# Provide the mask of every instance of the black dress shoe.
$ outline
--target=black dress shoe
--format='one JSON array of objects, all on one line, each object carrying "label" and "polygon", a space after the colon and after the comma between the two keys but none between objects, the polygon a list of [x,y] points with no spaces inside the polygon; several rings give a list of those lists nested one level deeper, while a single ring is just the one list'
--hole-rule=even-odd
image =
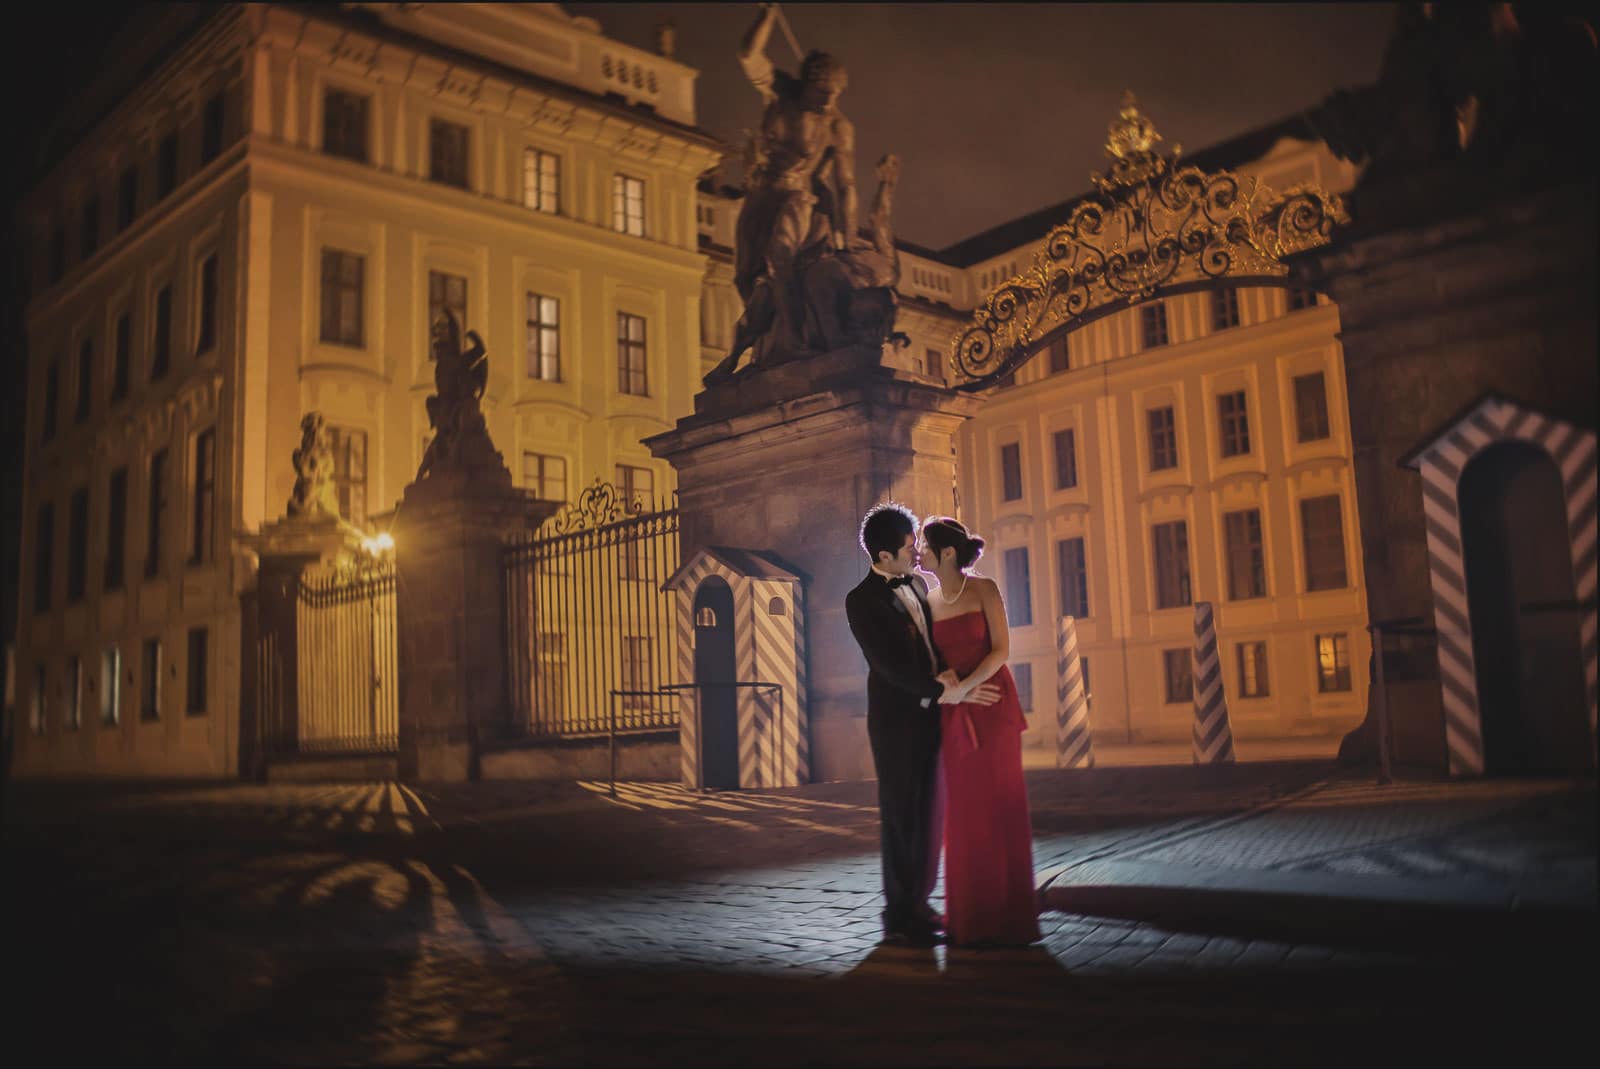
[{"label": "black dress shoe", "polygon": [[928,928],[913,928],[909,929],[886,929],[879,945],[901,946],[921,948],[929,948],[944,944],[946,940],[943,934]]}]

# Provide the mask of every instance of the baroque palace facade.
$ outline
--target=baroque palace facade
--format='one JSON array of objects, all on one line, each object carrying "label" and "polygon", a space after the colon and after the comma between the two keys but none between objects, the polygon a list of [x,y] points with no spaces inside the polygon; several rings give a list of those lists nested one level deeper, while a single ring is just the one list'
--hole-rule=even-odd
[{"label": "baroque palace facade", "polygon": [[[427,441],[428,323],[446,307],[482,336],[491,359],[485,416],[516,482],[542,498],[567,502],[598,478],[648,500],[670,496],[674,474],[640,443],[691,411],[701,376],[726,352],[740,308],[730,263],[739,192],[704,180],[728,149],[695,126],[693,69],[611,40],[553,4],[261,5],[218,7],[58,160],[21,209],[32,243],[21,593],[15,660],[15,771],[24,775],[235,775],[238,767],[240,595],[254,580],[246,534],[284,515],[303,413],[321,411],[331,429],[341,507],[357,526],[379,526],[415,473]],[[909,502],[920,513],[953,510],[990,541],[981,570],[1000,579],[1013,617],[1013,659],[1037,744],[1051,739],[1057,616],[1075,615],[1098,736],[1110,741],[1187,738],[1192,718],[1187,687],[1194,600],[1215,601],[1233,724],[1239,738],[1345,732],[1364,712],[1368,647],[1336,308],[1298,291],[1252,288],[1172,297],[1101,319],[1035,357],[959,432],[953,502]],[[901,242],[900,326],[913,340],[887,358],[912,374],[947,381],[949,345],[987,289],[1021,269],[1070,201],[935,252]],[[1193,158],[1259,175],[1279,191],[1302,180],[1347,190],[1354,172],[1285,128],[1263,130]]]},{"label": "baroque palace facade", "polygon": [[26,323],[29,365],[14,767],[20,775],[229,775],[237,762],[240,596],[254,563],[240,536],[284,515],[302,413],[319,410],[330,425],[342,509],[360,527],[391,507],[414,476],[427,441],[430,319],[448,307],[485,341],[491,367],[484,407],[492,435],[519,484],[560,500],[600,477],[651,500],[671,494],[670,470],[639,443],[689,411],[700,381],[699,310],[704,258],[697,248],[695,180],[722,157],[723,146],[694,126],[694,71],[667,57],[616,43],[553,4],[220,6],[56,162],[21,210],[34,250]]}]

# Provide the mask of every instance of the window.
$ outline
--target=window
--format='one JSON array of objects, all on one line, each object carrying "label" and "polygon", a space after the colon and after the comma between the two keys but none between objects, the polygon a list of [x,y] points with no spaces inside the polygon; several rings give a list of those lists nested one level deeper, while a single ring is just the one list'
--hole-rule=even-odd
[{"label": "window", "polygon": [[186,714],[191,716],[204,715],[207,707],[207,676],[208,630],[202,626],[188,630]]},{"label": "window", "polygon": [[1315,307],[1319,302],[1315,291],[1307,287],[1289,287],[1287,294],[1288,309],[1292,311]]},{"label": "window", "polygon": [[189,562],[195,564],[207,562],[212,558],[213,550],[215,491],[215,429],[209,428],[196,435],[194,443],[192,521],[192,538]]},{"label": "window", "polygon": [[49,280],[53,284],[59,281],[64,276],[66,261],[66,232],[64,226],[58,224],[51,232],[48,254],[48,270]]},{"label": "window", "polygon": [[1174,410],[1171,406],[1147,410],[1149,436],[1150,470],[1155,471],[1177,467],[1178,462]]},{"label": "window", "polygon": [[1149,349],[1167,344],[1169,339],[1168,322],[1164,303],[1159,300],[1141,307],[1141,330],[1143,349]]},{"label": "window", "polygon": [[1306,590],[1311,591],[1346,588],[1347,584],[1340,497],[1336,494],[1301,500],[1302,532],[1306,571]]},{"label": "window", "polygon": [[201,166],[209,163],[221,154],[224,140],[224,95],[220,90],[208,98],[203,106],[201,138]]},{"label": "window", "polygon": [[1330,435],[1330,429],[1324,375],[1321,371],[1295,377],[1293,381],[1297,423],[1297,441],[1304,442],[1327,439]]},{"label": "window", "polygon": [[1020,500],[1023,495],[1020,461],[1020,445],[1016,443],[1009,443],[1001,446],[1000,453],[1002,491],[1002,501]]},{"label": "window", "polygon": [[120,647],[112,645],[103,650],[101,664],[100,710],[100,724],[108,726],[116,725],[120,720],[120,706],[121,666]]},{"label": "window", "polygon": [[88,486],[81,486],[73,490],[70,500],[69,517],[67,578],[67,603],[71,604],[83,600],[86,587],[88,520]]},{"label": "window", "polygon": [[337,249],[323,248],[321,260],[321,291],[320,338],[322,342],[358,348],[364,346],[364,257]]},{"label": "window", "polygon": [[559,300],[528,291],[525,296],[526,304],[526,334],[525,347],[526,373],[528,378],[542,381],[561,382],[560,362]]},{"label": "window", "polygon": [[644,181],[620,174],[614,174],[613,179],[613,228],[621,233],[642,237],[645,233],[644,200]]},{"label": "window", "polygon": [[167,449],[161,449],[151,456],[148,475],[147,530],[145,577],[153,577],[159,574],[162,554],[163,522],[166,504],[167,483]]},{"label": "window", "polygon": [[648,396],[646,352],[646,320],[642,317],[618,312],[618,361],[619,389],[621,393],[639,396]]},{"label": "window", "polygon": [[161,673],[163,668],[163,657],[162,644],[160,638],[149,638],[144,640],[142,652],[141,693],[140,719],[147,721],[159,720],[162,689]]},{"label": "window", "polygon": [[341,516],[351,524],[362,527],[367,521],[366,504],[367,472],[366,457],[368,440],[366,431],[329,424],[326,429],[326,437],[333,459],[333,479]]},{"label": "window", "polygon": [[100,207],[98,198],[91,194],[82,207],[80,235],[80,258],[87,261],[97,249],[99,237],[99,211]]},{"label": "window", "polygon": [[1323,693],[1348,691],[1352,689],[1349,661],[1348,638],[1345,633],[1321,634],[1316,636],[1318,667],[1318,690]]},{"label": "window", "polygon": [[178,162],[178,139],[176,133],[170,133],[161,140],[158,146],[156,165],[157,189],[157,200],[164,198],[174,191],[177,184]]},{"label": "window", "polygon": [[129,387],[131,359],[131,315],[124,311],[117,318],[114,331],[112,382],[110,400],[115,401],[126,397]]},{"label": "window", "polygon": [[46,368],[44,391],[44,410],[42,416],[42,441],[50,441],[56,433],[57,412],[59,405],[61,356],[53,357]]},{"label": "window", "polygon": [[1022,662],[1009,665],[1017,691],[1021,708],[1025,712],[1034,712],[1034,694],[1032,664],[1028,662]]},{"label": "window", "polygon": [[1071,428],[1053,433],[1053,448],[1055,464],[1055,489],[1066,489],[1075,488],[1078,484],[1075,447],[1075,433]]},{"label": "window", "polygon": [[928,347],[925,351],[924,366],[924,373],[929,377],[942,381],[944,376],[943,369],[943,359],[940,350]]},{"label": "window", "polygon": [[1067,338],[1059,337],[1049,343],[1048,350],[1048,363],[1049,373],[1053,375],[1069,370],[1069,352]]},{"label": "window", "polygon": [[433,181],[463,189],[468,188],[468,163],[469,127],[442,119],[435,118],[430,121],[430,177]]},{"label": "window", "polygon": [[654,499],[653,472],[647,468],[618,464],[615,469],[616,483],[625,508],[634,511],[644,511],[652,508]]},{"label": "window", "polygon": [[1237,288],[1226,287],[1211,291],[1212,330],[1215,332],[1238,326],[1240,322]]},{"label": "window", "polygon": [[1229,598],[1235,600],[1263,597],[1266,593],[1262,529],[1259,509],[1250,509],[1225,513],[1224,518],[1228,570]]},{"label": "window", "polygon": [[1074,537],[1057,541],[1058,600],[1060,615],[1080,618],[1089,616],[1086,577],[1086,558],[1083,537]]},{"label": "window", "polygon": [[364,164],[368,162],[368,120],[369,98],[365,95],[329,88],[323,96],[323,150],[325,154]]},{"label": "window", "polygon": [[1218,404],[1221,456],[1228,457],[1249,454],[1250,448],[1248,417],[1245,390],[1218,395]]},{"label": "window", "polygon": [[121,589],[124,581],[125,551],[125,537],[128,469],[124,466],[116,469],[111,473],[108,485],[107,540],[104,578],[103,587],[108,590]]},{"label": "window", "polygon": [[30,699],[30,726],[34,734],[41,735],[46,731],[47,672],[43,663],[35,665],[34,683]]},{"label": "window", "polygon": [[70,730],[78,730],[82,725],[83,668],[82,660],[77,654],[68,656],[67,667],[67,678],[69,690],[68,702],[63,725]]},{"label": "window", "polygon": [[81,340],[77,372],[77,393],[75,409],[75,421],[82,422],[89,417],[92,404],[93,366],[93,341],[89,337]]},{"label": "window", "polygon": [[54,525],[53,503],[45,502],[40,504],[36,522],[35,553],[35,590],[34,607],[36,612],[46,612],[51,606],[53,579]]},{"label": "window", "polygon": [[1089,658],[1080,656],[1079,661],[1081,673],[1083,689],[1086,702],[1092,702],[1092,689],[1090,679],[1090,673]]},{"label": "window", "polygon": [[525,488],[532,490],[535,497],[540,500],[566,503],[567,499],[565,458],[526,451],[523,454],[523,484]]},{"label": "window", "polygon": [[1008,623],[1013,626],[1026,626],[1032,624],[1031,589],[1028,548],[1018,547],[1004,551],[1003,564],[1006,583],[1005,590]]},{"label": "window", "polygon": [[154,333],[152,345],[151,368],[151,381],[157,381],[168,372],[170,365],[172,306],[171,286],[168,284],[161,287],[156,296],[154,315]]},{"label": "window", "polygon": [[200,270],[199,291],[199,317],[196,350],[197,354],[211,353],[215,348],[217,335],[218,292],[218,261],[216,253],[210,253],[202,262]]},{"label": "window", "polygon": [[1163,651],[1165,690],[1165,701],[1169,704],[1187,703],[1193,701],[1193,689],[1191,651],[1184,649],[1168,649]]},{"label": "window", "polygon": [[[627,691],[645,691],[653,689],[653,676],[650,658],[650,641],[647,637],[623,636],[623,654],[620,689]],[[624,708],[648,708],[649,696],[644,694],[624,695],[622,702]]]},{"label": "window", "polygon": [[[463,336],[468,326],[467,317],[467,278],[430,269],[429,276],[429,329],[448,311],[454,316]],[[429,348],[430,359],[433,359],[431,344]]]},{"label": "window", "polygon": [[1242,698],[1266,697],[1270,695],[1266,647],[1265,642],[1242,642],[1237,645],[1239,680],[1239,693]]},{"label": "window", "polygon": [[552,214],[559,214],[560,159],[556,154],[535,149],[530,147],[524,150],[524,181],[523,196],[524,206],[535,211]]},{"label": "window", "polygon": [[1186,520],[1156,524],[1153,529],[1154,554],[1156,573],[1157,608],[1173,608],[1191,604],[1190,565],[1188,553]]},{"label": "window", "polygon": [[122,170],[118,184],[118,201],[117,228],[119,233],[132,224],[137,212],[137,169],[131,165]]}]

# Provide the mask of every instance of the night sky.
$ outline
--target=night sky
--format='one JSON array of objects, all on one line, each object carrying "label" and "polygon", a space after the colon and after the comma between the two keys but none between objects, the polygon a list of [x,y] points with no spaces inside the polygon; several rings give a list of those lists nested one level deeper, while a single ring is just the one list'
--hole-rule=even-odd
[{"label": "night sky", "polygon": [[[885,151],[899,152],[904,167],[894,216],[898,236],[936,249],[1086,190],[1090,171],[1101,168],[1104,131],[1126,89],[1132,89],[1166,140],[1194,151],[1310,106],[1336,88],[1373,81],[1394,14],[1391,4],[988,4],[793,4],[783,8],[803,48],[830,50],[846,63],[852,80],[840,103],[858,130],[858,172],[869,195],[872,163]],[[13,151],[6,175],[4,323],[0,355],[0,635],[10,638],[15,618],[20,482],[22,352],[20,266],[12,204],[29,180],[34,145],[72,89],[115,58],[131,14],[148,5],[109,4],[34,7],[26,31],[7,35],[8,108],[0,116]],[[735,50],[757,10],[756,4],[572,4],[565,10],[598,19],[609,37],[651,49],[655,23],[670,15],[677,28],[677,60],[699,69],[699,124],[736,150],[722,180],[737,181],[737,150],[759,117],[759,101],[739,70]],[[781,30],[776,30],[767,54],[791,73],[799,67]]]}]

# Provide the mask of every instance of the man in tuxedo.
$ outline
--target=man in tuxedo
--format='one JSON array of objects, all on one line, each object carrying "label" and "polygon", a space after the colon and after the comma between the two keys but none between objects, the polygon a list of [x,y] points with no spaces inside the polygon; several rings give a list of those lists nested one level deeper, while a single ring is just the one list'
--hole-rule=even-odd
[{"label": "man in tuxedo", "polygon": [[929,946],[939,943],[941,922],[926,901],[934,882],[936,849],[933,813],[940,746],[940,705],[962,701],[989,706],[1000,698],[998,687],[987,683],[967,692],[959,686],[956,674],[943,666],[932,640],[932,620],[925,581],[914,574],[919,562],[916,517],[901,505],[874,506],[861,522],[859,542],[873,564],[868,574],[845,598],[848,624],[868,663],[868,731],[878,782],[885,911],[883,915],[885,942]]}]

